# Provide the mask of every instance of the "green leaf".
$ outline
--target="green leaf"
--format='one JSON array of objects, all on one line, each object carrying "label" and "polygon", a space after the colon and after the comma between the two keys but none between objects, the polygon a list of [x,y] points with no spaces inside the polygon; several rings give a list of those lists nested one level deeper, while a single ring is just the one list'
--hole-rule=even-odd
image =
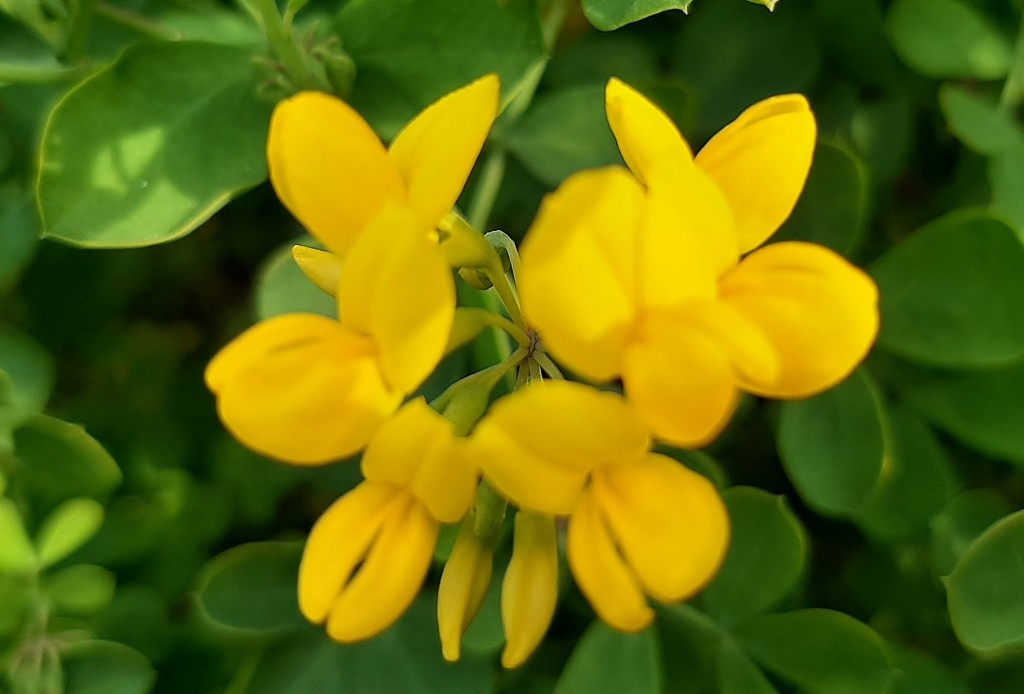
[{"label": "green leaf", "polygon": [[959,85],[948,83],[942,85],[939,90],[939,102],[950,129],[957,138],[969,148],[982,155],[991,155],[1001,152],[1011,143],[1020,139],[1021,135],[1009,115],[998,109],[995,101]]},{"label": "green leaf", "polygon": [[662,687],[662,672],[659,649],[655,632],[651,627],[634,635],[616,631],[599,620],[595,620],[580,639],[554,689],[554,694],[658,694]]},{"label": "green leaf", "polygon": [[208,618],[219,625],[231,628],[261,631],[275,631],[300,626],[306,623],[298,610],[297,593],[298,568],[303,545],[295,542],[258,542],[235,547],[215,557],[205,568],[198,587],[199,604]]},{"label": "green leaf", "polygon": [[[33,198],[30,194],[15,186],[1,186],[0,191],[0,288],[12,278],[30,258],[36,247],[39,234],[39,224]],[[0,174],[2,174],[4,162],[0,161]],[[0,141],[0,151],[4,147]]]},{"label": "green leaf", "polygon": [[151,245],[183,236],[199,226],[234,196],[266,179],[265,144],[270,106],[255,97],[256,79],[249,52],[237,48],[200,42],[137,43],[106,69],[100,70],[68,93],[55,108],[44,132],[38,193],[45,235],[71,244],[92,247],[127,247]]},{"label": "green leaf", "polygon": [[604,85],[592,85],[561,90],[537,99],[509,133],[506,142],[509,149],[537,178],[552,188],[577,171],[623,163],[616,143],[604,114]]},{"label": "green leaf", "polygon": [[1013,225],[1019,238],[1024,239],[1024,138],[1018,137],[1010,142],[1002,151],[995,154],[988,160],[988,176],[992,187],[991,210],[1005,219]]},{"label": "green leaf", "polygon": [[775,688],[756,665],[751,660],[732,640],[727,638],[722,640],[717,661],[719,688],[719,694],[779,694]]},{"label": "green leaf", "polygon": [[724,565],[714,580],[701,594],[701,603],[707,611],[725,626],[736,624],[777,604],[793,589],[801,575],[806,561],[807,541],[803,527],[782,498],[752,487],[732,487],[723,494],[731,520],[731,542]]},{"label": "green leaf", "polygon": [[1024,645],[1024,602],[1021,598],[1021,587],[1024,583],[1024,511],[1020,511],[997,522],[980,536],[965,553],[946,581],[949,611],[954,631],[961,642],[968,648],[983,651],[992,651],[1003,647]]},{"label": "green leaf", "polygon": [[920,694],[925,692],[929,694],[968,694],[966,687],[941,663],[922,653],[901,647],[893,647],[891,651],[893,656],[893,662],[899,671],[884,694]]},{"label": "green leaf", "polygon": [[114,598],[116,580],[113,573],[101,567],[87,564],[76,564],[60,570],[44,578],[43,590],[61,613],[70,613],[78,615],[93,615],[105,609]]},{"label": "green leaf", "polygon": [[808,609],[788,613],[758,616],[735,631],[736,636],[746,652],[767,669],[804,690],[832,694],[877,694],[885,689],[886,684],[894,672],[883,641],[872,629],[845,614],[824,609]]},{"label": "green leaf", "polygon": [[147,658],[137,651],[123,644],[107,641],[94,640],[74,643],[65,648],[63,652],[66,687],[65,694],[145,694],[151,690],[156,679],[156,674]]},{"label": "green leaf", "polygon": [[679,10],[686,12],[692,0],[583,0],[582,4],[585,15],[594,26],[603,31],[610,31],[653,15],[670,10]]},{"label": "green leaf", "polygon": [[1003,364],[1024,354],[1024,326],[1016,307],[1024,304],[1024,246],[1009,226],[991,215],[975,211],[958,211],[924,225],[907,239],[890,250],[870,267],[870,271],[879,286],[882,323],[877,343],[897,354],[929,364],[960,367],[982,367]]},{"label": "green leaf", "polygon": [[352,0],[344,5],[337,19],[336,28],[345,50],[357,65],[357,78],[349,101],[384,137],[391,138],[423,108],[445,94],[487,73],[497,72],[501,78],[503,101],[507,101],[519,90],[530,73],[542,65],[546,56],[534,5],[530,0],[509,0],[502,2],[471,0],[448,0],[441,10],[435,0]]},{"label": "green leaf", "polygon": [[0,572],[25,573],[36,570],[36,556],[32,543],[27,534],[20,514],[16,505],[8,498],[0,497],[0,538],[4,538],[0,545]]},{"label": "green leaf", "polygon": [[952,498],[942,511],[931,520],[931,552],[936,574],[945,575],[950,573],[973,542],[990,526],[1013,511],[1008,501],[992,488],[979,488],[964,492]]},{"label": "green leaf", "polygon": [[936,78],[970,78],[988,80],[999,79],[1007,74],[1012,58],[1012,47],[1004,35],[991,25],[978,10],[958,0],[894,0],[886,19],[886,29],[896,51],[907,64],[925,76]]},{"label": "green leaf", "polygon": [[43,568],[50,566],[63,559],[77,549],[93,536],[103,523],[104,509],[97,501],[87,498],[75,498],[64,502],[45,519],[37,534],[36,545],[40,563]]},{"label": "green leaf", "polygon": [[104,448],[80,426],[44,415],[34,415],[16,430],[14,437],[17,465],[12,476],[23,488],[39,513],[48,511],[66,499],[83,496],[104,499],[121,481],[120,469]]},{"label": "green leaf", "polygon": [[14,405],[23,411],[32,413],[41,411],[49,398],[55,380],[55,368],[52,358],[46,350],[34,340],[13,328],[0,324],[0,370],[6,372],[13,387],[10,393]]},{"label": "green leaf", "polygon": [[847,514],[857,511],[867,499],[882,473],[884,456],[881,403],[873,385],[863,371],[857,371],[845,381],[832,389],[812,398],[782,404],[778,430],[778,449],[785,470],[802,498],[810,505],[823,513],[837,515]]},{"label": "green leaf", "polygon": [[[332,318],[337,318],[338,312],[336,300],[319,288],[306,277],[292,258],[291,249],[294,244],[289,243],[269,256],[258,272],[255,301],[257,309],[257,316],[261,320],[285,313],[296,312],[304,312],[320,314]],[[296,242],[301,245],[313,245],[305,239],[301,239]]]}]

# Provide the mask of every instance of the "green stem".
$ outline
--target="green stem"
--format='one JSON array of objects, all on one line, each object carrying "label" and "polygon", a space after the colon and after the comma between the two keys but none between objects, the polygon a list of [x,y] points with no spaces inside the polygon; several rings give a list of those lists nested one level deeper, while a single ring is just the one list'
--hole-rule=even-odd
[{"label": "green stem", "polygon": [[518,286],[518,279],[520,263],[520,258],[516,244],[506,233],[500,230],[496,230],[486,233],[485,237],[494,248],[504,250],[509,257],[510,265],[513,280]]},{"label": "green stem", "polygon": [[[462,397],[471,407],[476,406],[473,396],[480,396],[484,399],[483,406],[486,407],[486,399],[494,387],[505,374],[528,356],[528,349],[521,347],[500,362],[463,378],[451,385],[430,404],[436,410],[444,412],[455,403],[455,399]],[[471,420],[458,422],[467,430],[475,423],[476,419]],[[465,432],[459,432],[461,436]]]},{"label": "green stem", "polygon": [[504,331],[512,337],[520,347],[528,347],[530,344],[530,337],[523,328],[497,313],[488,310],[486,320],[489,325]]},{"label": "green stem", "polygon": [[302,88],[314,88],[318,87],[311,78],[307,69],[305,59],[294,40],[293,29],[291,25],[285,22],[278,9],[275,0],[252,0],[259,11],[264,32],[274,52],[297,87]]},{"label": "green stem", "polygon": [[535,351],[531,358],[546,372],[554,379],[564,380],[564,376],[552,359],[543,351]]},{"label": "green stem", "polygon": [[1005,81],[999,100],[999,109],[1005,113],[1009,113],[1016,109],[1024,99],[1024,17],[1022,17],[1014,50],[1013,61],[1008,75]]},{"label": "green stem", "polygon": [[475,509],[474,533],[479,537],[489,540],[497,539],[502,527],[507,507],[507,501],[498,494],[489,484],[486,480],[482,480],[478,488]]},{"label": "green stem", "polygon": [[468,210],[468,221],[475,229],[484,229],[493,209],[506,169],[506,152],[504,147],[496,146],[486,155]]},{"label": "green stem", "polygon": [[143,35],[160,40],[167,41],[181,40],[182,36],[181,32],[164,27],[159,23],[128,10],[100,1],[95,3],[95,13],[113,22],[129,28]]},{"label": "green stem", "polygon": [[517,324],[525,328],[525,324],[519,304],[519,300],[516,292],[509,281],[504,269],[499,263],[496,267],[486,269],[487,278],[489,278],[512,320]]}]

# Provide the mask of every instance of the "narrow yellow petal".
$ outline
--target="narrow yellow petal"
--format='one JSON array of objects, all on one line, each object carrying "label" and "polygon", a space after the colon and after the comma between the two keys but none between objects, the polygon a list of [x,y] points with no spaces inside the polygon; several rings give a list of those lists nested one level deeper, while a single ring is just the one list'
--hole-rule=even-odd
[{"label": "narrow yellow petal", "polygon": [[751,254],[721,280],[720,287],[722,300],[728,303],[759,327],[771,342],[778,356],[779,368],[774,379],[763,379],[746,373],[739,383],[744,390],[771,397],[796,398],[812,395],[836,384],[848,375],[866,355],[874,341],[878,330],[877,287],[868,275],[823,246],[799,242],[786,242],[769,245]]},{"label": "narrow yellow petal", "polygon": [[343,261],[336,254],[301,245],[294,245],[292,249],[292,257],[302,272],[315,284],[322,290],[331,296],[335,296],[342,273],[343,267]]},{"label": "narrow yellow petal", "polygon": [[558,359],[578,373],[596,381],[609,381],[617,375],[624,345],[636,314],[636,250],[642,217],[643,189],[621,166],[575,174],[544,200],[539,213],[522,246],[522,262],[519,279],[524,315],[540,332],[545,345]]},{"label": "narrow yellow petal", "polygon": [[556,530],[553,518],[522,511],[516,514],[513,552],[502,585],[501,611],[506,640],[501,660],[504,668],[515,668],[524,663],[541,642],[548,629],[556,608],[558,587],[558,554]]},{"label": "narrow yellow petal", "polygon": [[679,131],[666,114],[640,93],[616,78],[612,78],[607,84],[605,93],[607,118],[625,162],[637,178],[643,183],[648,183],[650,174],[657,169],[673,168],[692,161],[692,153]]},{"label": "narrow yellow petal", "polygon": [[438,247],[408,208],[388,205],[378,215],[350,251],[338,290],[339,314],[345,323],[375,338],[384,372],[394,388],[409,394],[432,372],[444,354],[455,313],[455,292],[451,271]]},{"label": "narrow yellow petal", "polygon": [[623,380],[626,396],[641,418],[660,439],[673,444],[687,447],[704,445],[714,439],[731,417],[738,400],[734,369],[728,356],[711,334],[694,325],[657,316],[649,316],[639,338],[630,344],[623,362]]},{"label": "narrow yellow petal", "polygon": [[816,137],[816,121],[807,101],[802,95],[790,94],[768,98],[752,106],[710,140],[696,157],[697,165],[713,179],[728,199],[736,219],[740,252],[744,253],[758,246],[774,233],[791,213],[802,190],[810,168]]},{"label": "narrow yellow petal", "polygon": [[410,205],[416,210],[420,222],[431,229],[454,207],[498,113],[500,86],[497,74],[490,74],[444,96],[429,106],[408,124],[393,142],[389,152],[390,159],[404,180]]},{"label": "narrow yellow petal", "polygon": [[647,593],[663,602],[674,602],[690,597],[710,580],[721,566],[729,542],[729,521],[727,511],[714,485],[701,475],[664,456],[651,453],[642,464],[610,467],[594,475],[593,492],[615,540]]},{"label": "narrow yellow petal", "polygon": [[443,657],[450,662],[459,660],[461,652],[461,639],[479,610],[491,581],[493,570],[493,547],[474,532],[475,515],[470,515],[462,524],[457,538],[442,574],[438,591],[437,616]]},{"label": "narrow yellow petal", "polygon": [[371,638],[393,624],[405,611],[415,598],[431,564],[439,527],[423,505],[410,495],[403,495],[404,500],[390,507],[385,521],[357,573],[343,589],[330,611],[327,622],[327,633],[333,639],[342,643],[350,643]]},{"label": "narrow yellow petal", "polygon": [[405,198],[404,186],[383,145],[368,124],[348,105],[336,98],[320,92],[302,92],[278,104],[272,116],[267,148],[270,177],[279,198],[308,231],[335,253],[344,256],[354,241],[387,200]]},{"label": "narrow yellow petal", "polygon": [[578,585],[599,617],[614,628],[628,632],[641,631],[653,621],[654,613],[648,605],[637,579],[618,552],[592,495],[588,489],[582,496],[569,521],[567,543],[567,556],[570,569]]},{"label": "narrow yellow petal", "polygon": [[402,395],[391,390],[383,379],[373,343],[334,320],[311,314],[287,314],[266,320],[249,329],[220,351],[207,367],[206,382],[217,397],[218,412],[226,427],[243,443],[259,452],[291,463],[320,464],[352,455],[364,447],[381,421],[398,407]]},{"label": "narrow yellow petal", "polygon": [[304,550],[299,570],[298,586],[299,606],[302,613],[310,622],[319,623],[325,622],[333,604],[374,541],[392,506],[400,501],[401,491],[392,485],[364,482],[332,504],[320,517],[311,531]]}]

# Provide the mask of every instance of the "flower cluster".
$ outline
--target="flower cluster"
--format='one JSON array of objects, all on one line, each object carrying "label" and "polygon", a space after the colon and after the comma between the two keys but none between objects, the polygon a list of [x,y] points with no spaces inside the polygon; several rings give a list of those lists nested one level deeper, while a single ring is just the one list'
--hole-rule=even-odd
[{"label": "flower cluster", "polygon": [[[713,577],[728,549],[729,519],[716,487],[701,475],[651,450],[654,441],[692,447],[710,442],[730,420],[741,392],[793,399],[820,392],[843,379],[868,352],[877,331],[877,289],[865,274],[822,246],[798,242],[763,244],[791,213],[809,171],[816,134],[814,118],[804,97],[789,94],[760,101],[694,154],[668,117],[634,89],[613,78],[606,90],[607,117],[627,166],[577,172],[545,199],[519,255],[505,235],[481,234],[452,210],[499,111],[499,79],[491,74],[445,96],[412,120],[387,149],[352,107],[323,93],[299,93],[276,108],[267,147],[272,182],[282,202],[328,251],[296,246],[293,256],[310,279],[337,299],[338,319],[292,313],[261,322],[234,340],[209,365],[206,376],[225,426],[241,441],[261,453],[296,464],[321,465],[359,453],[365,481],[329,507],[312,529],[299,571],[300,610],[341,643],[369,638],[391,625],[414,599],[431,565],[440,524],[463,523],[440,580],[438,622],[444,656],[451,661],[490,584],[507,504],[515,505],[512,554],[501,585],[506,667],[521,664],[539,644],[555,611],[558,585],[559,524],[564,524],[568,569],[597,614],[616,629],[639,631],[654,618],[647,596],[667,603],[689,598]],[[414,394],[444,355],[490,326],[505,330],[515,343],[503,361],[457,382],[431,404]],[[478,288],[492,287],[508,315],[457,306],[453,269]],[[516,370],[513,392],[491,403],[492,390]],[[554,360],[590,384],[565,381]]]}]

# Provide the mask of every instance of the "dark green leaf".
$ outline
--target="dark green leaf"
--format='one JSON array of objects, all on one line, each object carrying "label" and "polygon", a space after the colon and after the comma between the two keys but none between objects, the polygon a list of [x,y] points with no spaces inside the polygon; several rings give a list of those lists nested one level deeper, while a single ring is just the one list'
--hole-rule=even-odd
[{"label": "dark green leaf", "polygon": [[661,689],[662,672],[656,634],[652,628],[636,634],[628,634],[616,631],[599,620],[595,620],[577,644],[555,688],[554,694],[658,694]]},{"label": "dark green leaf", "polygon": [[885,690],[886,694],[967,694],[967,689],[944,665],[922,653],[905,648],[892,648],[893,663],[899,670],[897,676],[890,682],[890,686]]},{"label": "dark green leaf", "polygon": [[106,641],[83,641],[70,646],[63,652],[66,687],[66,694],[145,694],[151,690],[157,676],[145,656],[123,644]]},{"label": "dark green leaf", "polygon": [[730,639],[723,639],[720,649],[717,664],[720,694],[777,694],[777,691],[761,671],[741,649]]},{"label": "dark green leaf", "polygon": [[142,43],[128,49],[111,67],[101,70],[69,92],[52,113],[44,135],[38,192],[45,235],[70,243],[90,247],[144,246],[175,239],[195,229],[237,194],[266,179],[265,143],[270,106],[256,98],[256,79],[249,53],[233,47],[199,42]]},{"label": "dark green leaf", "polygon": [[991,210],[1013,225],[1019,237],[1024,238],[1024,138],[1018,137],[1008,143],[1004,149],[990,158],[988,164],[988,175],[992,187]]},{"label": "dark green leaf", "polygon": [[[258,274],[256,297],[257,316],[261,320],[285,313],[296,312],[310,312],[337,319],[338,312],[336,300],[319,288],[303,274],[293,259],[291,253],[292,244],[288,244],[267,258]],[[313,245],[303,240],[298,240],[301,245]]]},{"label": "dark green leaf", "polygon": [[693,0],[582,0],[583,10],[590,22],[597,28],[604,31],[610,31],[661,12],[672,10],[686,11]]},{"label": "dark green leaf", "polygon": [[930,525],[932,531],[931,546],[935,572],[939,575],[946,575],[950,573],[970,546],[988,527],[1013,511],[1008,501],[995,490],[990,488],[980,488],[961,493],[953,498],[940,513],[933,518]]},{"label": "dark green leaf", "polygon": [[[5,186],[0,188],[0,287],[10,280],[30,258],[37,244],[39,233],[39,223],[32,197],[18,187]],[[0,174],[4,165],[0,160]],[[0,142],[0,150],[4,146]]]}]

